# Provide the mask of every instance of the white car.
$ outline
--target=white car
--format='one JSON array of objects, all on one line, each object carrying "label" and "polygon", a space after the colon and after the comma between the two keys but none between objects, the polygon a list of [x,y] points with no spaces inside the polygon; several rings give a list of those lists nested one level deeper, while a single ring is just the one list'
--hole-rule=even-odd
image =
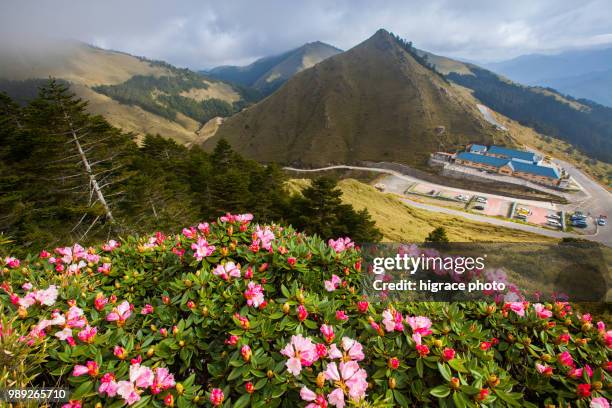
[{"label": "white car", "polygon": [[558,215],[554,214],[550,214],[545,217],[552,220],[560,221],[561,219],[562,218]]},{"label": "white car", "polygon": [[477,197],[476,200],[477,202],[486,204],[488,200],[486,199],[488,198],[482,197]]},{"label": "white car", "polygon": [[553,226],[557,227],[561,227],[561,223],[557,221],[548,219],[547,224]]}]

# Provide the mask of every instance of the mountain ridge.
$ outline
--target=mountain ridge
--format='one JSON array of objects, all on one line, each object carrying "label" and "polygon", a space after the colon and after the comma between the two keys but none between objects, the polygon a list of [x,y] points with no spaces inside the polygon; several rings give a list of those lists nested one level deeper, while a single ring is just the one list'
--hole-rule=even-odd
[{"label": "mountain ridge", "polygon": [[424,166],[431,151],[455,147],[470,142],[488,143],[503,138],[492,126],[484,121],[475,106],[471,106],[438,74],[417,60],[388,31],[380,29],[367,40],[345,52],[331,57],[295,75],[276,92],[257,104],[227,119],[215,135],[204,143],[204,148],[210,148],[219,138],[225,138],[241,153],[259,160],[308,165],[317,165],[341,162],[347,163],[363,160],[381,160],[396,161]]},{"label": "mountain ridge", "polygon": [[277,89],[293,75],[320,62],[329,57],[342,52],[342,50],[320,41],[313,41],[296,48],[279,54],[261,58],[246,66],[219,66],[207,71],[200,71],[213,77],[246,86],[253,87],[265,95],[269,95]]}]

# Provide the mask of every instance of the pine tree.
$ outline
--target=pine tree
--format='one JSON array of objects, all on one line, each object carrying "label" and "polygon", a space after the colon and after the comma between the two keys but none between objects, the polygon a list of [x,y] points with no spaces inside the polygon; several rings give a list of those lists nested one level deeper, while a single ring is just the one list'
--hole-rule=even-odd
[{"label": "pine tree", "polygon": [[31,148],[26,164],[30,176],[29,187],[40,186],[32,199],[46,204],[47,217],[55,217],[59,220],[72,224],[71,231],[76,239],[83,239],[97,228],[108,228],[114,225],[120,226],[113,213],[113,206],[124,192],[121,188],[121,183],[128,175],[124,173],[124,154],[132,143],[129,136],[112,127],[100,117],[92,116],[86,112],[87,103],[78,98],[63,84],[51,79],[48,85],[41,89],[38,97],[25,108],[27,133],[27,141]]},{"label": "pine tree", "polygon": [[449,241],[444,227],[437,227],[429,233],[429,235],[425,238],[425,242],[436,243],[448,243]]}]

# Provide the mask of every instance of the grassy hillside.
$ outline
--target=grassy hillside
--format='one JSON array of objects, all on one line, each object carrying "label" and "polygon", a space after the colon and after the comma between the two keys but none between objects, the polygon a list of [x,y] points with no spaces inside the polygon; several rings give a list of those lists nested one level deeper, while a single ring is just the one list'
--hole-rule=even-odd
[{"label": "grassy hillside", "polygon": [[259,59],[247,66],[242,67],[236,66],[222,66],[214,68],[206,73],[214,77],[257,89],[264,95],[269,95],[277,89],[290,78],[295,74],[343,51],[330,45],[320,42],[312,42],[279,55],[272,56]]},{"label": "grassy hillside", "polygon": [[48,77],[54,77],[70,83],[72,91],[89,102],[89,111],[94,114],[101,114],[113,125],[140,135],[147,133],[159,134],[189,144],[200,138],[199,131],[205,122],[216,116],[226,116],[242,108],[250,97],[248,92],[237,87],[159,62],[152,61],[119,52],[104,50],[77,42],[61,42],[38,50],[24,49],[2,50],[0,54],[0,91],[5,91],[14,99],[23,103],[37,94],[37,89]]},{"label": "grassy hillside", "polygon": [[217,133],[203,146],[210,149],[219,138],[226,138],[240,153],[259,160],[317,166],[332,163],[347,163],[363,160],[380,160],[401,162],[424,167],[430,152],[441,149],[451,149],[469,142],[505,143],[505,136],[483,120],[481,114],[458,93],[438,74],[417,60],[386,31],[380,30],[374,36],[350,50],[330,58],[296,75],[275,93],[261,102],[226,120]]},{"label": "grassy hillside", "polygon": [[[406,241],[418,242],[423,241],[432,230],[438,227],[445,227],[450,241],[463,242],[554,242],[554,239],[526,232],[471,221],[457,217],[427,211],[409,207],[404,204],[394,195],[382,193],[370,186],[353,179],[347,179],[339,181],[339,186],[343,193],[342,200],[346,203],[353,205],[355,209],[360,210],[366,208],[384,236],[384,240],[397,242]],[[311,182],[306,179],[291,179],[286,184],[287,190],[292,193],[297,193]]]}]

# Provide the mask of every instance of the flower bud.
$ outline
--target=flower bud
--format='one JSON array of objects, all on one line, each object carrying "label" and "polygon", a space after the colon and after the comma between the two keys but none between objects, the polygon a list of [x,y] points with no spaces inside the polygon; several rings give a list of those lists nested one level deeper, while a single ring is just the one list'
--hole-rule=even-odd
[{"label": "flower bud", "polygon": [[155,351],[155,347],[151,346],[147,351],[147,357],[151,358],[154,355]]},{"label": "flower bud", "polygon": [[248,394],[252,394],[254,391],[254,386],[252,382],[247,382],[245,385],[245,389]]},{"label": "flower bud", "polygon": [[326,380],[324,372],[320,372],[317,376],[316,379],[316,383],[318,388],[323,388]]},{"label": "flower bud", "polygon": [[288,303],[284,303],[282,307],[282,309],[284,314],[288,314],[290,311],[290,305]]},{"label": "flower bud", "polygon": [[493,374],[489,376],[487,380],[488,383],[491,388],[496,387],[500,382],[499,378],[495,375]]},{"label": "flower bud", "polygon": [[181,340],[178,342],[179,346],[179,347],[183,348],[185,345],[185,341],[183,340]]},{"label": "flower bud", "polygon": [[207,317],[209,314],[209,310],[205,305],[201,310],[202,315],[205,317]]},{"label": "flower bud", "polygon": [[396,380],[395,378],[391,377],[390,377],[388,381],[388,385],[390,389],[395,389],[396,385],[397,385]]},{"label": "flower bud", "polygon": [[452,389],[454,390],[458,390],[460,387],[461,386],[460,381],[458,378],[454,377],[452,377],[449,384]]},{"label": "flower bud", "polygon": [[272,379],[274,376],[274,372],[272,370],[268,370],[266,374],[269,379]]},{"label": "flower bud", "polygon": [[441,340],[437,339],[436,338],[433,342],[434,347],[439,348],[441,348],[443,346],[443,342]]}]

